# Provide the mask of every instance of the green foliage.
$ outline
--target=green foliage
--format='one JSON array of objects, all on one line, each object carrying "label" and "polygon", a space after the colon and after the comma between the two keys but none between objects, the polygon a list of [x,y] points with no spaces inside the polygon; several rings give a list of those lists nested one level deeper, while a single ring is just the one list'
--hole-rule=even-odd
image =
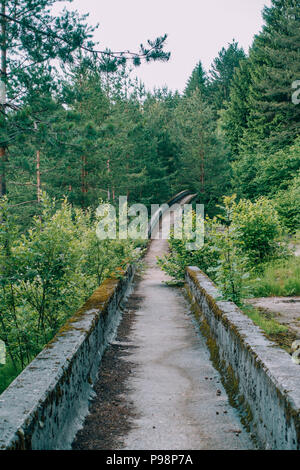
[{"label": "green foliage", "polygon": [[282,223],[287,229],[289,232],[294,233],[300,229],[300,174],[291,181],[289,186],[286,190],[282,190],[277,193],[274,198],[273,201]]},{"label": "green foliage", "polygon": [[223,215],[218,216],[223,222],[222,226],[217,227],[214,236],[215,249],[219,254],[218,263],[216,267],[210,267],[208,270],[209,273],[213,273],[213,278],[221,290],[224,298],[240,304],[241,300],[245,293],[246,287],[244,281],[249,277],[248,270],[248,259],[246,255],[242,250],[242,245],[241,234],[238,227],[234,222],[234,218],[236,206],[235,200],[236,196],[228,196],[223,198],[223,206],[218,206],[223,210]]},{"label": "green foliage", "polygon": [[269,336],[276,335],[281,333],[285,333],[288,331],[288,327],[280,324],[274,320],[270,318],[268,318],[264,315],[257,309],[251,306],[247,305],[242,305],[242,309],[245,314],[258,326]]},{"label": "green foliage", "polygon": [[254,199],[262,195],[266,195],[271,197],[275,195],[278,191],[287,189],[296,174],[300,169],[300,140],[298,137],[293,145],[270,154],[266,152],[253,154],[243,153],[233,164],[233,175],[235,188],[239,196]]},{"label": "green foliage", "polygon": [[228,45],[227,49],[223,47],[213,62],[209,74],[209,80],[208,91],[209,101],[215,110],[217,111],[224,108],[225,102],[229,99],[230,89],[235,70],[239,65],[241,61],[246,57],[243,49],[239,47],[237,42],[234,41]]},{"label": "green foliage", "polygon": [[0,394],[9,386],[12,381],[13,380],[20,374],[22,370],[21,366],[17,367],[16,369],[9,358],[5,365],[0,365]]},{"label": "green foliage", "polygon": [[[209,268],[217,265],[219,254],[214,242],[215,240],[216,225],[217,223],[215,219],[206,218],[204,222],[205,228],[205,237],[203,247],[198,250],[187,250],[187,244],[191,241],[184,236],[180,239],[174,238],[174,232],[172,229],[169,242],[170,252],[158,260],[159,265],[168,275],[177,280],[183,280],[185,276],[185,268],[188,266],[199,266],[204,272],[208,272]],[[193,230],[195,230],[195,226],[194,224]]]},{"label": "green foliage", "polygon": [[205,95],[207,86],[207,77],[202,65],[201,60],[196,66],[193,71],[188,81],[184,92],[185,96],[191,96],[195,90],[199,91],[203,96]]},{"label": "green foliage", "polygon": [[283,250],[276,241],[280,233],[280,225],[278,215],[272,204],[269,200],[262,198],[254,203],[247,200],[242,200],[237,204],[235,195],[223,197],[223,205],[218,206],[222,213],[213,219],[205,218],[205,238],[203,247],[199,250],[193,251],[188,251],[186,246],[188,240],[184,239],[180,240],[174,238],[174,233],[170,239],[170,253],[158,261],[160,265],[172,278],[183,280],[186,266],[197,266],[211,277],[216,283],[220,289],[224,298],[241,304],[242,299],[248,295],[252,288],[249,282],[251,274],[270,259],[277,258]]},{"label": "green foliage", "polygon": [[294,105],[292,101],[292,83],[299,77],[300,69],[299,61],[297,60],[300,35],[300,6],[297,0],[273,0],[271,6],[264,9],[264,15],[265,25],[261,34],[257,35],[250,52],[250,67],[251,85],[249,91],[248,101],[250,109],[248,120],[248,129],[243,138],[245,148],[252,149],[262,145],[272,151],[291,145],[298,135],[299,127],[299,107]]},{"label": "green foliage", "polygon": [[229,99],[226,103],[225,108],[221,113],[221,123],[231,148],[232,155],[232,159],[236,159],[239,152],[239,146],[244,133],[248,126],[248,116],[249,112],[248,101],[249,89],[251,81],[249,69],[250,63],[246,58],[240,61],[239,65],[235,70],[230,87],[230,94]]},{"label": "green foliage", "polygon": [[300,107],[292,102],[293,83],[300,75],[299,60],[297,60],[300,35],[299,19],[300,15],[300,6],[298,1],[292,0],[273,0],[270,7],[265,7],[263,15],[265,22],[262,32],[256,36],[248,58],[240,63],[232,81],[229,99],[225,111],[222,115],[222,125],[232,149],[233,169],[233,188],[240,197],[255,199],[262,195],[273,195],[280,190],[285,190],[299,169],[299,129]]},{"label": "green foliage", "polygon": [[180,171],[179,175],[181,183],[198,193],[198,199],[200,203],[205,204],[207,213],[210,215],[214,214],[215,207],[222,195],[227,192],[230,180],[230,169],[227,149],[222,137],[218,132],[212,109],[207,103],[199,91],[195,90],[191,95],[182,99],[175,111],[173,125],[173,139],[177,144],[179,151],[179,167]]},{"label": "green foliage", "polygon": [[241,243],[241,250],[248,258],[251,266],[255,266],[273,257],[278,255],[279,250],[277,241],[281,232],[281,228],[277,211],[271,201],[264,197],[260,197],[255,203],[248,200],[242,200],[236,205],[234,205],[232,217],[232,224],[238,232]]},{"label": "green foliage", "polygon": [[118,267],[124,266],[135,258],[133,242],[125,240],[111,240],[99,241],[96,235],[96,226],[98,222],[90,210],[73,209],[67,200],[63,200],[57,210],[55,201],[43,194],[41,216],[34,218],[32,226],[27,233],[18,234],[14,221],[7,209],[8,202],[5,198],[1,201],[0,264],[0,281],[1,285],[0,298],[1,305],[0,316],[0,339],[5,342],[10,361],[16,370],[25,367],[83,302],[90,296],[94,289]]},{"label": "green foliage", "polygon": [[251,295],[255,297],[292,296],[300,296],[300,257],[287,257],[289,258],[272,261],[266,264],[263,270],[259,276],[255,276],[248,282],[251,287]]},{"label": "green foliage", "polygon": [[158,261],[163,270],[176,279],[184,279],[185,271],[186,266],[197,266],[209,275],[217,284],[220,288],[225,299],[232,300],[239,303],[241,299],[244,288],[243,279],[248,276],[247,271],[247,260],[241,251],[239,234],[236,229],[232,224],[232,216],[235,203],[235,197],[224,197],[224,206],[221,207],[225,214],[219,217],[223,221],[223,225],[215,218],[213,219],[205,218],[205,234],[204,245],[200,250],[192,251],[188,251],[186,245],[189,240],[178,240],[171,236],[170,241],[170,253]]},{"label": "green foliage", "polygon": [[[300,227],[300,171],[299,107],[291,102],[292,82],[299,79],[299,0],[272,0],[271,6],[264,9],[265,26],[255,39],[248,58],[235,40],[219,52],[207,76],[200,61],[193,70],[182,96],[165,88],[146,93],[144,86],[132,77],[126,65],[129,59],[136,67],[144,60],[168,60],[169,54],[163,51],[166,35],[142,45],[138,53],[103,51],[93,52],[92,27],[87,25],[86,17],[64,10],[58,17],[51,14],[55,0],[6,0],[6,17],[2,22],[6,30],[1,42],[2,56],[2,78],[6,83],[8,105],[1,105],[0,132],[1,147],[0,176],[0,194],[9,193],[9,200],[2,198],[0,205],[0,337],[7,345],[9,363],[0,372],[4,383],[27,364],[82,302],[115,268],[133,257],[135,244],[116,240],[99,241],[94,233],[97,219],[93,214],[100,198],[117,203],[119,196],[127,195],[130,203],[162,203],[179,190],[188,188],[198,194],[197,201],[206,205],[205,244],[200,250],[186,251],[187,240],[170,239],[170,253],[158,262],[174,278],[183,279],[186,265],[197,265],[214,279],[225,298],[240,303],[250,290],[259,295],[299,295],[299,260],[273,261],[287,253],[280,238],[281,224],[292,233]],[[258,322],[257,313],[252,313],[253,319]],[[263,324],[266,330],[275,326]],[[45,190],[50,197],[40,195]],[[215,216],[221,207],[222,215]]]},{"label": "green foliage", "polygon": [[18,134],[18,139],[12,141],[10,148],[10,160],[7,165],[7,184],[14,213],[18,215],[23,226],[29,226],[32,216],[39,213],[37,202],[37,150],[40,156],[40,173],[41,187],[52,197],[60,198],[66,195],[72,204],[84,208],[97,206],[99,195],[104,199],[117,201],[119,196],[127,195],[130,202],[138,202],[147,204],[161,202],[169,199],[176,190],[175,175],[178,170],[178,147],[170,131],[170,123],[179,99],[178,95],[163,91],[152,96],[148,95],[142,104],[145,94],[139,84],[131,79],[128,71],[123,69],[114,74],[108,76],[96,70],[91,72],[82,66],[71,70],[67,81],[63,82],[62,93],[55,101],[50,97],[44,99],[43,121],[39,121],[35,130],[35,121],[31,115],[34,106],[38,108],[38,103],[31,103],[19,113],[15,113],[13,119],[23,129],[26,118],[26,129]]}]

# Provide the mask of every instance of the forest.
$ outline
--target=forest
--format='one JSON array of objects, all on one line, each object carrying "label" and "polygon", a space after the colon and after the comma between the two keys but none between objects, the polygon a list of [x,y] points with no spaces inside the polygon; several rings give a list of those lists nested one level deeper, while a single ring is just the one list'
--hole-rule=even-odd
[{"label": "forest", "polygon": [[208,70],[204,70],[200,56],[182,94],[165,88],[146,91],[144,84],[135,78],[135,69],[144,61],[169,61],[165,35],[150,41],[137,52],[100,50],[93,40],[94,28],[89,25],[87,17],[65,10],[60,17],[50,13],[55,0],[1,0],[0,202],[0,339],[5,343],[9,359],[0,369],[0,393],[51,339],[65,321],[112,271],[137,257],[136,247],[145,247],[145,242],[125,240],[98,241],[95,231],[97,220],[95,210],[101,201],[117,205],[119,196],[127,196],[129,203],[162,204],[179,191],[188,189],[198,195],[195,201],[205,205],[205,246],[197,252],[186,252],[184,241],[170,240],[170,254],[158,262],[175,280],[182,280],[185,265],[198,265],[220,286],[225,298],[241,304],[248,295],[300,295],[300,264],[289,248],[291,243],[299,242],[300,224],[300,0],[275,0],[263,10],[264,27],[255,37],[249,52],[242,49],[236,40],[224,45]]}]

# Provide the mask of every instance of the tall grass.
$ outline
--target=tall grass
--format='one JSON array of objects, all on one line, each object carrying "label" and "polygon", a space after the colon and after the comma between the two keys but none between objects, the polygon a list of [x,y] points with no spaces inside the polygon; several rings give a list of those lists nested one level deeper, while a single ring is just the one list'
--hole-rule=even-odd
[{"label": "tall grass", "polygon": [[290,296],[296,296],[300,295],[300,257],[290,257],[286,259],[273,261],[265,265],[263,272],[258,276],[250,280],[247,284],[249,285],[251,294],[254,297]]},{"label": "tall grass", "polygon": [[242,311],[258,326],[269,336],[289,331],[287,327],[278,323],[278,322],[271,318],[267,318],[267,316],[263,314],[260,310],[252,306],[246,305],[242,305]]}]

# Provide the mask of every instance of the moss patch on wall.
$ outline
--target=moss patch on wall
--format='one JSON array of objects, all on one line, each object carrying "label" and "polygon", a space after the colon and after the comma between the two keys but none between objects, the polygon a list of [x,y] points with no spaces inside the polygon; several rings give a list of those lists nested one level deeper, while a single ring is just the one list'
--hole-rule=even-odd
[{"label": "moss patch on wall", "polygon": [[245,396],[241,393],[240,393],[239,380],[230,364],[227,364],[225,360],[221,356],[219,347],[215,338],[206,319],[197,302],[194,300],[193,295],[188,285],[185,285],[187,296],[191,305],[191,310],[199,326],[199,328],[206,341],[210,355],[210,359],[214,367],[220,374],[222,383],[227,393],[230,405],[238,410],[241,422],[248,432],[252,432],[251,437],[256,446],[258,446],[258,442],[253,430],[252,421],[253,423],[253,417],[250,406],[247,402]]}]

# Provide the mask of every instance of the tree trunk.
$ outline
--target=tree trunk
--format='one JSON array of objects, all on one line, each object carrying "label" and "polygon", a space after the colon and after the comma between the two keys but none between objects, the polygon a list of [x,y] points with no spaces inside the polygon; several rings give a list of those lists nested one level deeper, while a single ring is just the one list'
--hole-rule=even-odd
[{"label": "tree trunk", "polygon": [[82,156],[82,160],[81,177],[81,182],[82,200],[82,207],[85,208],[86,204],[86,197],[87,189],[86,178],[87,174],[86,169],[86,165],[87,161],[85,156]]},{"label": "tree trunk", "polygon": [[[4,121],[4,126],[6,119],[6,92],[7,70],[7,60],[6,37],[6,20],[4,16],[1,17],[1,75],[0,106],[2,117]],[[0,197],[4,196],[7,192],[6,187],[6,160],[7,162],[6,153],[6,147],[4,142],[0,142],[0,166],[1,164],[0,173]],[[1,0],[1,11],[2,15],[6,14],[6,0]]]},{"label": "tree trunk", "polygon": [[37,200],[39,204],[41,200],[41,186],[40,169],[40,152],[38,149],[37,153],[36,166],[37,186]]},{"label": "tree trunk", "polygon": [[[36,182],[37,190],[37,202],[40,203],[41,199],[41,182],[40,163],[40,150],[37,150],[36,157],[36,176],[37,184]],[[34,122],[34,128],[37,133],[38,128],[37,123],[38,122]]]},{"label": "tree trunk", "polygon": [[201,192],[204,193],[205,191],[204,185],[205,181],[205,174],[204,157],[204,152],[202,149],[201,154]]}]

